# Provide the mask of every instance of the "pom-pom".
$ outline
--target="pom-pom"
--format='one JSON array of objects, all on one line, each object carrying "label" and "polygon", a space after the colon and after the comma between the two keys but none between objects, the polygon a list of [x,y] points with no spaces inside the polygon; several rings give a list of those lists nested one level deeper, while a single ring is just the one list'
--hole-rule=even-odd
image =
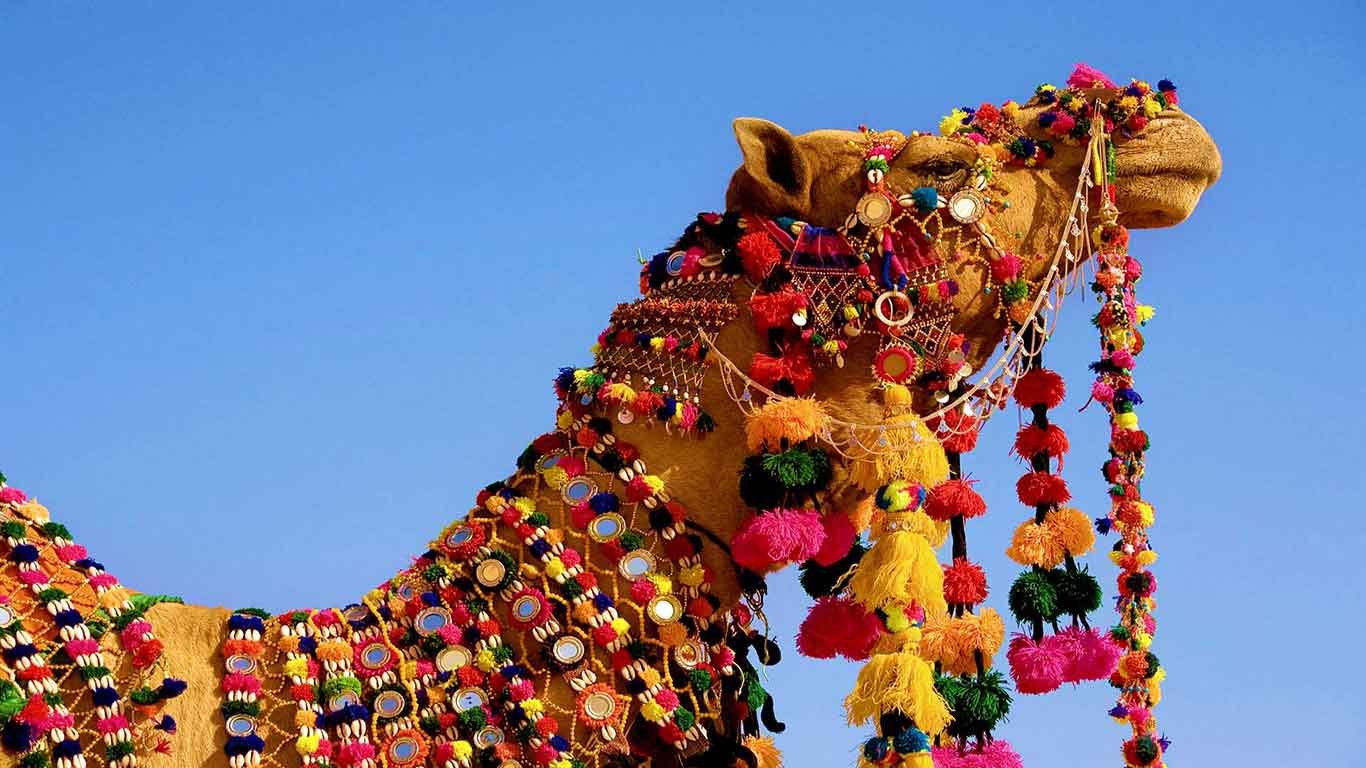
[{"label": "pom-pom", "polygon": [[871,613],[848,598],[838,597],[824,597],[814,604],[800,627],[797,639],[797,650],[804,655],[813,658],[831,658],[837,655],[853,660],[860,661],[867,658],[883,635],[882,624],[875,614]]},{"label": "pom-pom", "polygon": [[1093,628],[1067,627],[1054,636],[1059,646],[1068,649],[1067,661],[1063,673],[1064,681],[1074,683],[1107,679],[1113,674],[1124,647],[1109,636]]},{"label": "pom-pom", "polygon": [[785,398],[781,399],[771,399],[747,418],[745,423],[747,444],[750,451],[770,450],[775,452],[785,448],[784,442],[793,446],[812,437],[820,431],[827,417],[822,405],[818,401],[808,398]]},{"label": "pom-pom", "polygon": [[1084,567],[1079,570],[1057,570],[1050,572],[1050,578],[1056,589],[1059,614],[1081,617],[1099,608],[1103,597],[1098,581]]},{"label": "pom-pom", "polygon": [[1071,497],[1065,481],[1061,476],[1041,471],[1035,471],[1024,474],[1017,482],[1017,495],[1022,504],[1033,507],[1042,504],[1058,505],[1067,502]]},{"label": "pom-pom", "polygon": [[1011,612],[1020,624],[1053,621],[1059,614],[1057,590],[1048,573],[1034,570],[1026,570],[1019,575],[1009,591],[1008,602]]},{"label": "pom-pom", "polygon": [[970,452],[975,449],[980,431],[981,424],[978,418],[966,414],[956,409],[947,412],[941,417],[937,426],[937,434],[943,447],[946,452],[963,454]]},{"label": "pom-pom", "polygon": [[830,595],[837,591],[839,581],[859,562],[866,551],[866,546],[855,540],[842,558],[827,566],[822,565],[814,559],[801,563],[799,580],[804,590],[813,597],[818,598]]},{"label": "pom-pom", "polygon": [[1078,63],[1066,81],[1068,88],[1085,89],[1100,88],[1111,89],[1118,87],[1104,73],[1086,63]]},{"label": "pom-pom", "polygon": [[1007,658],[1011,675],[1019,692],[1026,694],[1042,694],[1058,689],[1062,683],[1066,660],[1057,647],[1047,642],[1037,644],[1029,637],[1018,633],[1013,635],[1007,653]]},{"label": "pom-pom", "polygon": [[961,751],[955,746],[934,747],[931,751],[935,768],[1024,768],[1023,761],[1007,741],[997,739],[977,749],[969,748]]},{"label": "pom-pom", "polygon": [[972,488],[970,482],[962,479],[952,479],[936,485],[931,491],[925,504],[925,513],[935,520],[946,521],[958,516],[973,518],[986,514],[986,504],[982,497]]},{"label": "pom-pom", "polygon": [[1006,688],[1005,676],[993,669],[978,676],[975,672],[959,677],[944,675],[937,678],[937,685],[948,702],[954,719],[947,732],[948,736],[960,740],[978,737],[993,730],[1008,713],[1012,699]]},{"label": "pom-pom", "polygon": [[1019,457],[1030,458],[1040,453],[1052,458],[1060,457],[1069,450],[1069,444],[1065,432],[1055,424],[1050,424],[1046,427],[1041,427],[1028,423],[1017,432],[1014,448]]},{"label": "pom-pom", "polygon": [[772,293],[757,293],[752,296],[749,302],[751,317],[757,331],[762,335],[767,335],[770,330],[787,328],[791,326],[793,313],[806,306],[807,300],[805,296],[788,287]]},{"label": "pom-pom", "polygon": [[731,542],[732,556],[736,563],[759,573],[775,570],[793,561],[801,561],[809,559],[820,550],[825,534],[819,513],[808,509],[774,509],[755,516],[740,527]]},{"label": "pom-pom", "polygon": [[754,768],[782,768],[783,764],[782,755],[772,737],[752,735],[744,738],[742,744],[754,755],[756,763]]},{"label": "pom-pom", "polygon": [[1014,398],[1019,405],[1029,408],[1039,404],[1051,409],[1058,406],[1065,397],[1065,384],[1061,376],[1052,370],[1037,367],[1027,372],[1017,381],[1014,391]]},{"label": "pom-pom", "polygon": [[828,455],[820,449],[791,448],[780,453],[765,454],[762,460],[762,468],[788,491],[803,494],[808,494],[823,489],[830,481],[832,470]]},{"label": "pom-pom", "polygon": [[1010,546],[1006,548],[1006,556],[1022,565],[1036,565],[1042,568],[1051,568],[1061,563],[1066,552],[1061,531],[1047,524],[1039,525],[1032,517],[1019,524],[1010,540]]},{"label": "pom-pom", "polygon": [[762,282],[773,268],[781,261],[782,253],[767,234],[760,232],[752,232],[741,237],[736,243],[746,275],[756,284]]},{"label": "pom-pom", "polygon": [[990,608],[985,608],[978,614],[969,613],[956,617],[940,614],[928,616],[923,631],[920,652],[926,658],[939,663],[947,674],[975,674],[977,670],[975,654],[981,653],[985,665],[989,666],[991,658],[999,651],[1005,636],[1004,624],[999,614]]},{"label": "pom-pom", "polygon": [[820,550],[811,558],[819,565],[825,567],[832,566],[848,555],[857,535],[852,523],[846,515],[835,513],[822,517],[822,522],[825,532],[825,537]]},{"label": "pom-pom", "polygon": [[741,497],[748,506],[759,509],[775,508],[781,505],[786,492],[784,486],[765,469],[763,455],[754,455],[746,458],[740,473],[739,488]]},{"label": "pom-pom", "polygon": [[[1045,523],[1046,527],[1055,532],[1063,548],[1074,557],[1081,557],[1091,550],[1095,542],[1095,533],[1090,518],[1080,511],[1070,506],[1048,511]],[[1055,562],[1044,567],[1052,567],[1058,563]]]},{"label": "pom-pom", "polygon": [[944,566],[944,592],[946,600],[950,605],[963,605],[972,606],[982,603],[986,599],[988,592],[986,576],[981,566],[964,558],[956,558],[951,565]]}]

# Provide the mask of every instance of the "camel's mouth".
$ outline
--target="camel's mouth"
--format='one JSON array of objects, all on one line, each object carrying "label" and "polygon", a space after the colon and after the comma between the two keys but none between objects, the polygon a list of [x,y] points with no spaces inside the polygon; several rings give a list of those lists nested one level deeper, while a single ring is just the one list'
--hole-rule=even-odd
[{"label": "camel's mouth", "polygon": [[1170,109],[1159,115],[1137,136],[1116,144],[1118,177],[1116,182],[1117,202],[1123,223],[1130,228],[1150,228],[1172,226],[1185,220],[1194,209],[1204,191],[1216,182],[1221,173],[1222,163],[1217,146],[1202,125],[1180,110]]}]

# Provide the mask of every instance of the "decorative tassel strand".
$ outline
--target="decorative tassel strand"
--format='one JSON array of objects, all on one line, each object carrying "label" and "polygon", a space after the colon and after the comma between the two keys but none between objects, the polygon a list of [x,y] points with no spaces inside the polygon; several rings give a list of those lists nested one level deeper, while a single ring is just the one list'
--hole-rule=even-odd
[{"label": "decorative tassel strand", "polygon": [[961,419],[940,421],[938,434],[945,447],[950,479],[931,490],[926,511],[935,520],[947,519],[950,526],[952,564],[944,567],[945,598],[950,612],[939,621],[927,621],[921,651],[936,662],[936,687],[949,705],[953,720],[943,737],[936,737],[932,753],[936,766],[957,760],[985,760],[989,754],[1000,760],[1019,759],[1007,742],[993,739],[992,730],[1007,716],[1011,702],[1002,673],[991,669],[993,658],[1004,642],[1004,625],[998,613],[990,608],[974,609],[988,597],[986,577],[980,566],[968,559],[965,519],[985,514],[986,503],[962,476],[962,453],[975,448],[978,423],[965,413]]},{"label": "decorative tassel strand", "polygon": [[1101,534],[1114,530],[1121,535],[1110,556],[1119,568],[1117,609],[1121,619],[1110,635],[1123,653],[1110,680],[1119,691],[1117,704],[1109,714],[1130,726],[1131,736],[1121,747],[1128,768],[1163,768],[1168,741],[1160,733],[1153,710],[1161,699],[1160,685],[1166,674],[1150,647],[1156,626],[1152,616],[1156,581],[1148,568],[1156,559],[1146,531],[1154,522],[1154,508],[1140,494],[1140,484],[1145,472],[1145,454],[1150,444],[1148,435],[1140,428],[1136,408],[1143,400],[1134,388],[1133,370],[1144,343],[1138,327],[1151,319],[1153,308],[1137,304],[1135,285],[1142,275],[1141,264],[1127,253],[1128,232],[1118,224],[1116,212],[1108,204],[1103,211],[1103,222],[1092,234],[1097,247],[1097,273],[1093,287],[1102,304],[1094,320],[1100,332],[1102,358],[1091,366],[1097,375],[1091,394],[1107,410],[1111,432],[1109,458],[1101,469],[1110,488],[1111,508],[1108,516],[1096,522]]}]

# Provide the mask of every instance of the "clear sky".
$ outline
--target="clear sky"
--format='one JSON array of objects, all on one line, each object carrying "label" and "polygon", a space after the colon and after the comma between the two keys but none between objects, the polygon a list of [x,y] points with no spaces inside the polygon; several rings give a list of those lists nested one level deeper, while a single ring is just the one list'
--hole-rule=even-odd
[{"label": "clear sky", "polygon": [[[1361,766],[1366,714],[1356,683],[1363,632],[1361,496],[1361,241],[1364,12],[1353,3],[933,4],[743,4],[749,10],[652,10],[648,4],[357,4],[43,3],[12,1],[0,8],[0,266],[5,374],[0,380],[0,469],[39,498],[130,586],[200,602],[273,608],[341,603],[393,573],[485,483],[505,476],[525,442],[551,425],[553,371],[583,361],[612,304],[635,293],[635,251],[664,245],[699,210],[716,210],[738,157],[729,124],[736,115],[762,115],[797,130],[858,125],[929,130],[951,106],[1026,97],[1041,80],[1062,81],[1076,61],[1088,61],[1116,77],[1168,78],[1222,147],[1226,175],[1180,229],[1135,233],[1132,251],[1148,264],[1142,295],[1159,308],[1139,373],[1145,426],[1155,439],[1145,491],[1158,505],[1159,632],[1154,648],[1170,671],[1160,712],[1173,766]],[[838,704],[855,668],[800,660],[790,646],[807,601],[786,575],[775,579],[770,612],[789,656],[769,680],[790,730],[778,738],[792,768],[850,765],[859,734],[843,727]],[[1018,702],[1002,732],[1033,766],[1117,765],[1121,729],[1106,718],[1111,689],[1095,685]],[[1009,490],[1019,468],[1006,451],[1014,419],[1002,415],[968,462],[991,506],[988,518],[969,524],[970,550],[987,565],[998,609],[1016,569],[1000,553],[1023,511]],[[1084,509],[1102,514],[1103,416],[1074,397],[1058,412],[1074,443],[1067,473]],[[1077,295],[1047,356],[1081,392],[1094,338]],[[1114,567],[1096,555],[1091,566],[1110,586]]]}]

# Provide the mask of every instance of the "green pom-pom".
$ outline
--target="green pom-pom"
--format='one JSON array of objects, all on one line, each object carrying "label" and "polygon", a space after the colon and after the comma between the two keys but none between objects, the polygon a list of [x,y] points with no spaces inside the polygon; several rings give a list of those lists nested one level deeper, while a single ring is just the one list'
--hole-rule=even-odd
[{"label": "green pom-pom", "polygon": [[[244,715],[255,717],[260,714],[260,707],[259,702],[235,701],[224,701],[220,707],[221,714],[226,718],[238,715]],[[153,689],[141,689],[149,692],[152,699],[145,704],[155,703],[159,698]]]},{"label": "green pom-pom", "polygon": [[829,458],[823,451],[816,449],[793,448],[780,453],[763,455],[762,468],[778,483],[789,491],[810,492],[824,488],[830,482],[831,470]]},{"label": "green pom-pom", "polygon": [[20,759],[19,764],[20,768],[50,768],[51,765],[48,753],[44,750],[39,750],[31,752]]},{"label": "green pom-pom", "polygon": [[644,541],[644,536],[639,532],[632,530],[627,530],[620,535],[619,542],[624,550],[628,552],[641,548]]},{"label": "green pom-pom", "polygon": [[0,523],[0,534],[6,538],[15,539],[26,538],[26,526],[21,522],[11,520]]},{"label": "green pom-pom", "polygon": [[831,595],[836,591],[839,580],[858,563],[867,551],[867,547],[861,542],[856,540],[847,554],[837,562],[829,566],[822,566],[814,560],[805,561],[799,568],[799,580],[804,590],[814,598],[818,598]]},{"label": "green pom-pom", "polygon": [[430,584],[437,584],[447,576],[447,570],[442,564],[434,563],[423,568],[422,575],[423,579]]},{"label": "green pom-pom", "polygon": [[482,708],[477,707],[461,711],[458,717],[461,723],[466,729],[476,730],[482,728],[486,725],[487,721],[485,713]]},{"label": "green pom-pom", "polygon": [[1060,613],[1080,617],[1098,609],[1101,604],[1103,596],[1102,590],[1096,578],[1090,574],[1085,566],[1079,570],[1071,571],[1056,569],[1050,573],[1050,579],[1053,583],[1057,592],[1057,600]]},{"label": "green pom-pom", "polygon": [[329,700],[341,693],[350,691],[358,696],[362,695],[362,685],[356,677],[348,675],[344,675],[331,678],[325,681],[322,686],[323,698]]},{"label": "green pom-pom", "polygon": [[575,579],[567,579],[560,587],[560,591],[563,597],[571,601],[579,596],[583,593],[583,588]]},{"label": "green pom-pom", "polygon": [[41,525],[41,529],[44,535],[49,538],[61,538],[69,541],[73,539],[71,534],[67,527],[59,523],[50,521]]},{"label": "green pom-pom", "polygon": [[493,649],[494,658],[499,662],[507,662],[513,659],[513,652],[512,648],[506,645],[499,645],[497,648]]},{"label": "green pom-pom", "polygon": [[435,716],[429,715],[419,719],[419,726],[423,732],[429,736],[433,737],[437,736],[440,731],[440,722]]},{"label": "green pom-pom", "polygon": [[1026,299],[1029,294],[1029,284],[1022,279],[1017,279],[1005,283],[1002,287],[1002,298],[1007,304],[1012,303]]},{"label": "green pom-pom", "polygon": [[1008,714],[1012,699],[1008,692],[1004,675],[997,670],[990,670],[981,676],[968,676],[961,679],[962,690],[956,699],[953,709],[954,722],[950,734],[964,738],[980,733],[992,731]]},{"label": "green pom-pom", "polygon": [[118,741],[106,748],[105,753],[107,762],[112,763],[130,755],[134,753],[135,749],[135,744],[131,741]]},{"label": "green pom-pom", "polygon": [[83,681],[87,683],[100,678],[111,676],[112,674],[108,667],[101,665],[79,667],[78,672]]},{"label": "green pom-pom", "polygon": [[535,511],[526,518],[526,522],[533,527],[549,526],[551,522],[549,517],[541,511]]},{"label": "green pom-pom", "polygon": [[696,721],[695,714],[685,708],[679,707],[674,711],[673,716],[675,724],[682,730],[686,731],[694,725]]},{"label": "green pom-pom", "polygon": [[1135,741],[1135,754],[1139,761],[1145,764],[1150,763],[1156,759],[1159,753],[1158,746],[1155,740],[1148,736],[1140,736]]},{"label": "green pom-pom", "polygon": [[753,713],[759,711],[767,699],[768,695],[766,691],[754,676],[750,676],[747,681],[745,691],[745,698],[748,705]]},{"label": "green pom-pom", "polygon": [[25,698],[18,688],[9,681],[0,679],[0,724],[6,723],[21,711],[26,703]]},{"label": "green pom-pom", "polygon": [[[702,669],[694,669],[689,672],[689,678],[690,684],[694,692],[701,694],[710,689],[713,683],[712,675],[706,670]],[[20,706],[22,709],[23,703],[21,698]]]},{"label": "green pom-pom", "polygon": [[1057,591],[1046,572],[1027,570],[1019,575],[1009,591],[1008,604],[1013,615],[1021,625],[1040,621],[1051,622],[1059,615]]},{"label": "green pom-pom", "polygon": [[38,593],[39,600],[45,604],[59,600],[66,599],[69,595],[63,590],[56,587],[49,587]]},{"label": "green pom-pom", "polygon": [[516,461],[516,466],[521,470],[525,472],[530,472],[534,471],[536,467],[536,463],[540,458],[541,454],[532,446],[528,446],[518,457]]}]

